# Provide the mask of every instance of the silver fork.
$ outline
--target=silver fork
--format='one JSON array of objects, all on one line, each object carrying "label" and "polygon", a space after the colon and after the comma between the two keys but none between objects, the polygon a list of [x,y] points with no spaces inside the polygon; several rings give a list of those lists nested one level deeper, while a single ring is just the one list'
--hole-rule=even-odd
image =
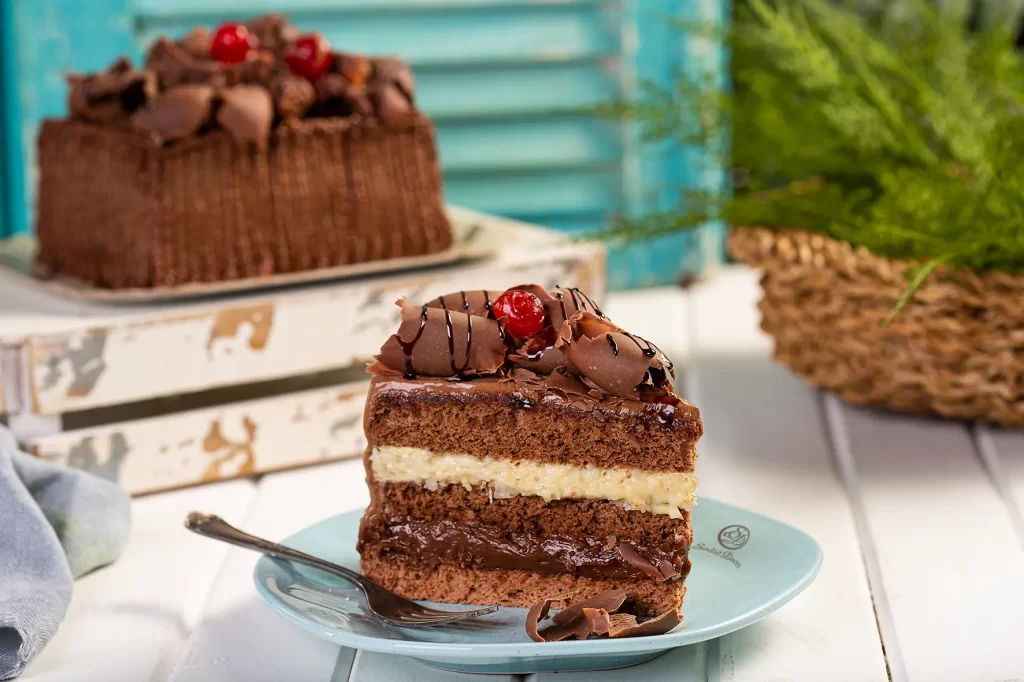
[{"label": "silver fork", "polygon": [[428,627],[450,624],[474,618],[498,611],[496,606],[461,612],[445,611],[425,607],[389,591],[350,569],[318,558],[288,547],[253,536],[233,527],[218,516],[194,511],[188,514],[185,524],[186,528],[198,534],[259,552],[269,556],[309,566],[341,577],[355,584],[364,593],[370,611],[378,617],[393,625],[405,627]]}]

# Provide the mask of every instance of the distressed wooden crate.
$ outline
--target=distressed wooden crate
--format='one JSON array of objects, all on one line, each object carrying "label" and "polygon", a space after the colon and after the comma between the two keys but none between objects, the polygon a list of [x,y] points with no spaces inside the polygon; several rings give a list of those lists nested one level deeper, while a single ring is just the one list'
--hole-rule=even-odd
[{"label": "distressed wooden crate", "polygon": [[482,260],[449,266],[208,300],[136,305],[99,304],[63,299],[25,285],[0,271],[0,409],[17,437],[38,456],[94,471],[119,481],[134,494],[353,456],[362,450],[361,408],[367,382],[361,368],[398,324],[399,309],[393,303],[401,295],[422,301],[456,289],[503,288],[530,281],[581,287],[602,298],[605,286],[605,251],[599,244],[575,243],[555,231],[453,208],[450,217],[469,243],[489,247],[493,255]]}]

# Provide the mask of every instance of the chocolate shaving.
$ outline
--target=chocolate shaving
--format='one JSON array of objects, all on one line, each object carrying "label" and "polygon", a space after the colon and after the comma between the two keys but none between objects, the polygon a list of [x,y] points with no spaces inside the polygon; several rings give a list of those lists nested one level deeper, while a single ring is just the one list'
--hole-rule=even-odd
[{"label": "chocolate shaving", "polygon": [[617,590],[607,590],[575,604],[571,605],[555,614],[552,619],[555,624],[562,624],[574,619],[586,608],[597,609],[602,609],[615,614],[627,599],[627,592],[621,589]]},{"label": "chocolate shaving", "polygon": [[602,608],[584,608],[582,611],[583,616],[587,622],[590,633],[598,635],[604,635],[609,633],[611,625],[610,616],[609,612]]},{"label": "chocolate shaving", "polygon": [[396,58],[380,58],[373,61],[373,80],[378,82],[395,85],[404,95],[410,104],[415,103],[415,87],[412,73],[407,64]]},{"label": "chocolate shaving", "polygon": [[372,72],[372,65],[370,61],[361,55],[339,53],[335,55],[334,64],[334,70],[343,77],[350,83],[361,88],[367,84]]},{"label": "chocolate shaving", "polygon": [[[609,638],[616,638],[654,636],[670,632],[682,622],[682,618],[678,609],[671,609],[656,617],[636,625],[636,617],[630,616],[633,620],[631,624],[624,621],[618,624],[613,622],[609,632]],[[629,614],[616,614],[620,616]],[[613,620],[616,616],[610,616]]]},{"label": "chocolate shaving", "polygon": [[152,72],[135,70],[126,59],[119,59],[105,71],[88,76],[72,75],[67,78],[69,87],[68,106],[72,118],[103,124],[118,121],[129,115],[156,96],[157,88],[156,77]]},{"label": "chocolate shaving", "polygon": [[270,89],[278,115],[285,120],[300,119],[310,110],[317,98],[316,89],[307,79],[289,74],[281,74],[272,80]]},{"label": "chocolate shaving", "polygon": [[613,638],[648,636],[664,634],[672,630],[683,621],[678,609],[671,609],[651,619],[638,623],[636,615],[626,612],[618,612],[629,599],[626,590],[608,590],[561,610],[552,617],[552,625],[539,631],[539,623],[547,618],[551,604],[563,598],[559,597],[547,599],[531,607],[526,617],[526,632],[533,641],[542,642],[561,641],[570,637],[585,639],[591,635]]},{"label": "chocolate shaving", "polygon": [[613,395],[625,398],[640,399],[640,389],[672,391],[672,387],[667,375],[673,365],[657,347],[643,339],[627,332],[593,313],[581,310],[573,314],[568,323],[572,335],[568,340],[562,335],[555,348],[561,348],[569,361],[579,372],[603,390]]},{"label": "chocolate shaving", "polygon": [[231,78],[228,67],[214,60],[195,58],[174,42],[164,37],[156,41],[150,49],[146,61],[146,68],[156,73],[161,89],[166,90],[185,84],[203,85],[215,89],[224,87],[230,84]]},{"label": "chocolate shaving", "polygon": [[185,85],[170,90],[156,98],[146,107],[135,112],[130,120],[134,128],[149,135],[159,144],[179,139],[193,134],[206,123],[210,116],[213,91],[209,86]]},{"label": "chocolate shaving", "polygon": [[617,638],[632,628],[636,628],[638,625],[635,615],[626,613],[614,614],[609,617],[609,638]]},{"label": "chocolate shaving", "polygon": [[397,123],[408,119],[413,112],[412,105],[395,84],[383,84],[371,87],[368,91],[368,95],[380,120],[387,124]]},{"label": "chocolate shaving", "polygon": [[268,84],[274,72],[274,56],[270,52],[262,50],[254,50],[246,60],[235,66],[232,81],[236,83],[251,83]]},{"label": "chocolate shaving", "polygon": [[360,87],[351,84],[342,92],[342,99],[347,106],[350,113],[365,116],[372,116],[374,112],[373,105],[366,92]]},{"label": "chocolate shaving", "polygon": [[448,377],[459,375],[468,376],[494,374],[504,365],[506,348],[502,330],[495,320],[460,312],[413,305],[400,298],[402,320],[398,333],[391,336],[383,346],[377,358],[382,364],[394,371],[409,375]]},{"label": "chocolate shaving", "polygon": [[538,631],[538,625],[540,621],[546,619],[551,605],[554,599],[547,599],[532,606],[529,610],[526,617],[526,631],[529,637],[534,641],[541,642],[545,641]]},{"label": "chocolate shaving", "polygon": [[237,141],[243,143],[252,143],[261,149],[265,148],[269,140],[271,126],[274,115],[274,107],[270,93],[264,87],[257,85],[244,85],[225,90],[222,94],[222,103],[218,110],[217,121]]},{"label": "chocolate shaving", "polygon": [[186,53],[190,56],[196,59],[208,60],[211,59],[211,52],[212,36],[210,32],[207,28],[200,26],[196,26],[177,42],[178,46]]},{"label": "chocolate shaving", "polygon": [[282,14],[268,14],[247,22],[246,27],[251,34],[255,36],[261,49],[267,50],[278,56],[283,55],[298,36],[298,32],[289,24],[287,19]]}]

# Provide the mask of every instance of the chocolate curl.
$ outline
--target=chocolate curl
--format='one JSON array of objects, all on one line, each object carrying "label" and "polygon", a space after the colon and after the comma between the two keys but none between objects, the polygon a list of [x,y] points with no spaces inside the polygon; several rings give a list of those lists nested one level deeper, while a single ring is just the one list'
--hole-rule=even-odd
[{"label": "chocolate curl", "polygon": [[586,609],[602,609],[611,613],[616,613],[627,599],[627,591],[620,589],[614,589],[605,591],[574,604],[570,605],[556,614],[552,619],[554,623],[559,624],[565,623],[577,617]]},{"label": "chocolate curl", "polygon": [[186,53],[193,58],[203,60],[207,60],[211,59],[211,54],[212,36],[210,32],[207,28],[198,25],[183,37],[177,41],[177,45]]},{"label": "chocolate curl", "polygon": [[219,88],[229,85],[232,79],[229,68],[225,65],[210,59],[196,59],[174,42],[162,37],[156,41],[150,49],[146,61],[146,68],[156,73],[158,78],[160,87],[165,90],[186,84],[196,84]]},{"label": "chocolate curl", "polygon": [[275,103],[276,111],[283,120],[300,119],[306,114],[316,101],[317,95],[313,84],[304,78],[289,74],[280,74],[271,83],[270,90]]},{"label": "chocolate curl", "polygon": [[525,626],[527,634],[533,641],[540,642],[545,641],[538,631],[539,622],[547,618],[553,599],[545,599],[531,607],[527,613]]},{"label": "chocolate curl", "polygon": [[650,620],[637,624],[636,617],[631,614],[615,614],[610,616],[610,625],[608,634],[610,638],[621,638],[647,636],[654,636],[668,633],[682,622],[682,618],[678,609],[671,609]]},{"label": "chocolate curl", "polygon": [[413,75],[407,64],[396,58],[379,58],[372,61],[373,70],[372,81],[395,85],[404,95],[410,104],[415,104],[415,88]]},{"label": "chocolate curl", "polygon": [[464,313],[413,305],[401,298],[397,303],[402,308],[400,329],[387,340],[376,358],[383,365],[394,371],[409,375],[443,377],[483,375],[496,373],[504,363],[506,348],[501,328],[497,322],[480,316],[472,316]]},{"label": "chocolate curl", "polygon": [[274,115],[274,109],[271,95],[264,87],[257,85],[240,85],[221,92],[222,103],[218,110],[217,121],[237,141],[243,143],[253,143],[260,149],[266,148]]},{"label": "chocolate curl", "polygon": [[427,306],[431,308],[447,309],[483,317],[490,317],[492,303],[504,292],[496,291],[472,290],[446,294],[430,301]]},{"label": "chocolate curl", "polygon": [[371,62],[363,56],[343,53],[337,53],[334,57],[334,71],[341,75],[352,84],[360,88],[365,87],[370,78],[373,68]]},{"label": "chocolate curl", "polygon": [[354,113],[368,116],[373,114],[373,107],[365,92],[359,87],[352,84],[342,75],[338,73],[327,73],[318,80],[316,84],[317,97],[323,104],[324,114],[335,116],[347,116]]},{"label": "chocolate curl", "polygon": [[213,87],[199,85],[183,85],[168,91],[151,101],[147,107],[139,110],[132,116],[131,121],[134,128],[149,135],[159,144],[183,138],[193,134],[206,123],[210,116],[213,93]]},{"label": "chocolate curl", "polygon": [[157,88],[156,76],[152,72],[135,70],[128,60],[121,58],[105,71],[90,76],[72,75],[67,78],[69,87],[68,106],[72,118],[98,123],[111,123],[122,119],[142,106],[149,100],[156,96]]},{"label": "chocolate curl", "polygon": [[407,120],[413,113],[412,105],[395,84],[375,84],[368,89],[368,94],[378,118],[385,124],[393,124]]},{"label": "chocolate curl", "polygon": [[373,106],[366,92],[360,87],[351,84],[342,92],[342,98],[351,113],[358,114],[364,116],[371,116],[373,113]]},{"label": "chocolate curl", "polygon": [[556,343],[556,348],[561,348],[575,371],[612,395],[630,399],[640,399],[640,390],[673,390],[669,377],[673,367],[671,361],[654,345],[641,338],[625,332],[605,319],[586,311],[577,311],[568,322],[569,339],[562,335]]},{"label": "chocolate curl", "polygon": [[274,55],[266,50],[253,50],[243,62],[233,66],[231,81],[238,83],[257,83],[266,85],[270,80],[274,71]]},{"label": "chocolate curl", "polygon": [[276,55],[283,55],[298,36],[298,31],[290,25],[288,21],[283,15],[273,13],[264,15],[246,23],[246,28],[257,38],[260,48],[267,50]]},{"label": "chocolate curl", "polygon": [[592,633],[601,636],[609,633],[611,625],[610,615],[608,611],[602,608],[584,608],[582,611],[583,618],[587,621],[587,626],[589,630],[588,635]]},{"label": "chocolate curl", "polygon": [[660,635],[669,632],[683,622],[679,609],[671,609],[640,624],[634,614],[617,612],[625,603],[627,596],[624,590],[608,590],[583,601],[569,606],[556,614],[552,619],[552,625],[543,630],[539,630],[539,623],[547,618],[551,604],[559,598],[546,599],[530,608],[526,620],[526,630],[529,637],[536,642],[560,641],[574,636],[578,639],[585,639],[592,634],[617,638]]}]

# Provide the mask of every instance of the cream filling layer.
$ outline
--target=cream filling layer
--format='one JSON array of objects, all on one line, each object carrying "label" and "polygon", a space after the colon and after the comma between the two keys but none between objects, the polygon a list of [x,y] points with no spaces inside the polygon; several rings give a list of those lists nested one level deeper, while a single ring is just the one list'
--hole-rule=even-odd
[{"label": "cream filling layer", "polygon": [[398,446],[378,446],[371,452],[371,465],[375,480],[383,482],[413,482],[432,490],[446,484],[458,484],[470,489],[475,486],[492,485],[495,497],[539,496],[546,500],[567,499],[592,499],[613,501],[631,509],[681,518],[681,510],[691,508],[695,502],[697,481],[693,473],[673,472],[654,472],[631,469],[580,467],[561,464],[482,458],[462,454],[436,453],[428,449]]}]

